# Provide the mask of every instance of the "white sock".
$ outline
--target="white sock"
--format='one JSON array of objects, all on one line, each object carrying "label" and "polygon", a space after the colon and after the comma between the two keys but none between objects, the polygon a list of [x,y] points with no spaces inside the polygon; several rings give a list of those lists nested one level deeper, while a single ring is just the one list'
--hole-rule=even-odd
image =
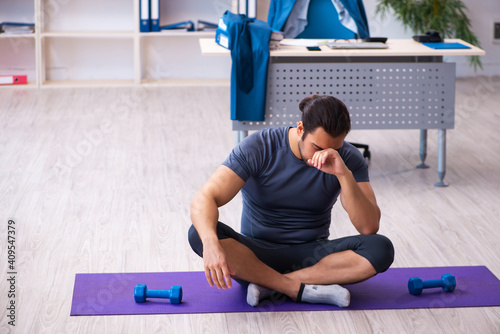
[{"label": "white sock", "polygon": [[252,306],[254,307],[258,305],[261,300],[265,299],[270,297],[273,291],[264,287],[262,287],[253,283],[250,283],[247,290],[247,303]]},{"label": "white sock", "polygon": [[349,306],[350,302],[350,294],[348,290],[344,288],[339,285],[310,285],[302,284],[301,289],[299,292],[297,300],[298,302],[302,302],[322,304],[330,304],[335,305],[341,307],[345,307]]}]

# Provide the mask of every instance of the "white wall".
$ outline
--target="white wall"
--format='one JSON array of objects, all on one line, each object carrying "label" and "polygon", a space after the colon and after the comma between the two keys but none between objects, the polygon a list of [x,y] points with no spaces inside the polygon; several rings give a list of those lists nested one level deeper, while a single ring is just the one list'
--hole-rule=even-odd
[{"label": "white wall", "polygon": [[[486,55],[482,57],[483,69],[475,73],[473,69],[469,66],[466,57],[448,57],[446,61],[457,63],[457,76],[462,77],[478,75],[500,75],[500,44],[494,44],[492,41],[493,21],[500,22],[500,0],[462,0],[468,8],[468,15],[471,21],[473,31],[478,37],[480,41],[482,49],[486,50]],[[364,0],[365,9],[367,14],[371,36],[382,36],[390,38],[411,38],[414,34],[409,30],[405,31],[402,25],[393,18],[388,16],[383,21],[380,16],[375,14],[375,10],[378,0]],[[258,18],[266,21],[269,4],[270,0],[258,0]]]}]

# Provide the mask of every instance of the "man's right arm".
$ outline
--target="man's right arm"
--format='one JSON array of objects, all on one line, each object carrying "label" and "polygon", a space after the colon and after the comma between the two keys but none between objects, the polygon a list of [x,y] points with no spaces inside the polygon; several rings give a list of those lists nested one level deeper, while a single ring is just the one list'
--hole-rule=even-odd
[{"label": "man's right arm", "polygon": [[218,208],[224,205],[234,198],[241,189],[245,182],[236,173],[226,166],[221,165],[207,181],[198,192],[195,196],[190,206],[191,218],[193,224],[203,244],[203,256],[206,279],[212,287],[214,284],[219,288],[232,287],[231,282],[230,275],[233,274],[228,266],[224,252],[217,237],[216,228],[219,216]]}]

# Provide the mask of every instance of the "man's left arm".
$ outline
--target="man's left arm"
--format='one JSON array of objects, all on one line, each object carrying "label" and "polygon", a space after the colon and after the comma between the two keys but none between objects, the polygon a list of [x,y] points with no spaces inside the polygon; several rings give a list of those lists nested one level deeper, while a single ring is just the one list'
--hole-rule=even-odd
[{"label": "man's left arm", "polygon": [[376,201],[374,192],[369,182],[357,182],[352,173],[347,167],[337,151],[331,148],[316,152],[308,162],[309,164],[326,173],[336,175],[340,183],[341,187],[340,199],[343,207],[347,212],[352,223],[356,229],[361,234],[375,234],[378,232],[381,213]]},{"label": "man's left arm", "polygon": [[340,181],[342,189],[340,194],[340,198],[342,205],[348,214],[353,225],[360,234],[375,234],[378,232],[381,213],[376,201],[376,198],[373,190],[369,182],[356,182],[351,172],[350,175],[346,175],[344,180]]}]

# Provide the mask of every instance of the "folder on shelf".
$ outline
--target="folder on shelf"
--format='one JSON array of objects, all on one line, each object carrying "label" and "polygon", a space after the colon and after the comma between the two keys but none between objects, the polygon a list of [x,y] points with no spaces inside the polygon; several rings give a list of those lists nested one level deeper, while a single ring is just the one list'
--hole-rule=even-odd
[{"label": "folder on shelf", "polygon": [[151,31],[151,27],[150,6],[150,0],[140,0],[140,32],[149,32]]},{"label": "folder on shelf", "polygon": [[257,0],[247,0],[247,17],[251,19],[255,19],[257,15]]},{"label": "folder on shelf", "polygon": [[0,33],[11,34],[15,34],[34,33],[35,29],[35,25],[32,23],[10,22],[1,22],[0,25]]},{"label": "folder on shelf", "polygon": [[160,31],[160,0],[151,0],[150,4],[151,8],[150,9],[151,29],[152,32],[156,32]]},{"label": "folder on shelf", "polygon": [[239,0],[238,3],[238,9],[239,7],[238,13],[246,15],[247,17],[251,19],[255,19],[256,18],[257,10],[257,0]]},{"label": "folder on shelf", "polygon": [[238,3],[238,13],[246,15],[247,13],[247,0],[239,0]]},{"label": "folder on shelf", "polygon": [[182,21],[184,22],[180,22],[163,26],[160,26],[160,30],[174,30],[178,29],[179,30],[194,31],[194,23],[191,21]]},{"label": "folder on shelf", "polygon": [[0,85],[6,85],[23,84],[27,84],[27,75],[0,75]]},{"label": "folder on shelf", "polygon": [[214,31],[217,29],[218,25],[219,24],[211,22],[200,20],[198,20],[197,23],[197,30],[200,31]]}]

